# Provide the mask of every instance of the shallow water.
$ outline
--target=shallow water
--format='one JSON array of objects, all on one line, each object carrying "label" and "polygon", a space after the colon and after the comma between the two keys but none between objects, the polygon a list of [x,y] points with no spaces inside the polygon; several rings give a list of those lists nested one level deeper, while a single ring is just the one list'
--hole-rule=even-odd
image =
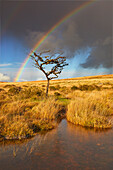
[{"label": "shallow water", "polygon": [[49,132],[44,135],[36,135],[34,138],[20,142],[19,141],[11,142],[2,142],[0,145],[0,170],[33,170],[38,169],[38,170],[42,169],[46,170],[46,169],[50,170],[59,169],[57,170],[68,169],[73,169],[71,170],[80,169],[87,169],[87,170],[91,169],[108,170],[113,169],[113,128],[106,131],[96,131],[92,129],[86,129],[82,127],[73,125],[74,124],[68,123],[64,118],[61,122],[57,128]]}]

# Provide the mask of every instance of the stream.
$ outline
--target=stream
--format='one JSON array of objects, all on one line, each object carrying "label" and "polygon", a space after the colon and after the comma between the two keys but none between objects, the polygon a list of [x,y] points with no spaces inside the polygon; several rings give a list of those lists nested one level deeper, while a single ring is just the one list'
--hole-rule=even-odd
[{"label": "stream", "polygon": [[93,129],[87,129],[80,126],[76,126],[66,121],[64,118],[59,124],[57,128],[50,131],[44,134],[38,134],[33,138],[20,141],[2,141],[0,144],[0,170],[57,170],[61,170],[65,169],[74,170],[79,169],[94,170],[92,169],[101,170],[113,170],[113,128],[106,130],[102,131],[98,131]]}]

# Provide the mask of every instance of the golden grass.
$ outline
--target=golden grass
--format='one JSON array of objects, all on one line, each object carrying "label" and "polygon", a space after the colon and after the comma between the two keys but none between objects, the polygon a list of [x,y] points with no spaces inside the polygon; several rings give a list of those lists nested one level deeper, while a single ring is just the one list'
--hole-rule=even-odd
[{"label": "golden grass", "polygon": [[48,99],[43,101],[37,102],[36,102],[16,101],[11,103],[7,103],[2,106],[1,109],[0,120],[1,134],[7,138],[7,139],[10,138],[21,138],[31,136],[33,136],[35,132],[42,130],[48,130],[54,128],[56,125],[54,121],[53,123],[53,120],[57,120],[58,117],[60,112],[62,109],[62,105],[57,101],[53,98],[48,98]]},{"label": "golden grass", "polygon": [[62,105],[58,102],[59,101],[54,99],[56,98],[51,98],[52,97],[48,98],[48,99],[41,102],[40,102],[38,106],[33,107],[33,108],[32,110],[33,114],[32,116],[36,118],[38,118],[42,120],[54,120],[58,117],[58,113],[61,111],[62,107]]},{"label": "golden grass", "polygon": [[82,78],[58,80],[50,81],[49,98],[45,100],[46,81],[33,82],[7,83],[0,83],[0,135],[2,135],[6,138],[21,138],[29,136],[33,136],[37,132],[43,130],[48,130],[53,128],[57,126],[56,122],[61,115],[62,117],[62,111],[68,107],[67,115],[67,119],[73,123],[78,124],[85,126],[103,128],[111,127],[112,125],[110,121],[112,117],[113,111],[113,75],[109,75],[107,76],[85,77]]},{"label": "golden grass", "polygon": [[92,92],[94,93],[84,94],[82,95],[84,96],[74,97],[76,98],[72,100],[68,106],[68,110],[66,116],[68,121],[72,122],[72,123],[84,126],[92,127],[97,128],[110,128],[112,125],[110,121],[110,117],[113,113],[113,106],[112,106],[110,98],[107,96],[109,96],[108,93],[98,92],[96,93]]}]

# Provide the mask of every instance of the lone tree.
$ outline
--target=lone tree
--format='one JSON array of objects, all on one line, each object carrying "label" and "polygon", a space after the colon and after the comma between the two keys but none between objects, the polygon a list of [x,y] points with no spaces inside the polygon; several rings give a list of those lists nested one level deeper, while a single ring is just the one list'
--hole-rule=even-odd
[{"label": "lone tree", "polygon": [[[48,82],[47,81],[46,97],[48,96],[49,81],[55,78],[58,78],[58,76],[61,72],[63,69],[63,67],[69,65],[66,62],[66,57],[62,56],[62,54],[52,54],[54,55],[50,54],[49,56],[47,55],[43,55],[46,54],[47,54],[51,51],[49,50],[50,51],[45,51],[38,54],[35,53],[37,52],[33,52],[33,55],[32,53],[31,57],[34,62],[34,66],[40,70],[44,73],[46,77]],[[47,66],[48,64],[51,68],[50,67],[50,71],[46,71],[44,66]],[[52,65],[54,66],[51,66]]]}]

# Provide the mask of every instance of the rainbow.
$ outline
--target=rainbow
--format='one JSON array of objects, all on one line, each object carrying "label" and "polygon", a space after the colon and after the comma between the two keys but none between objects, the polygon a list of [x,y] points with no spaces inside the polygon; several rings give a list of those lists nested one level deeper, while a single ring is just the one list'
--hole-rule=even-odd
[{"label": "rainbow", "polygon": [[79,12],[83,9],[96,1],[97,0],[91,0],[89,1],[84,3],[77,8],[72,11],[65,16],[61,19],[47,32],[36,44],[30,52],[24,61],[19,70],[15,78],[14,77],[14,82],[20,81],[19,80],[20,78],[24,69],[28,62],[31,55],[32,55],[33,51],[36,51],[48,37],[50,34],[54,32],[57,28],[71,17]]}]

